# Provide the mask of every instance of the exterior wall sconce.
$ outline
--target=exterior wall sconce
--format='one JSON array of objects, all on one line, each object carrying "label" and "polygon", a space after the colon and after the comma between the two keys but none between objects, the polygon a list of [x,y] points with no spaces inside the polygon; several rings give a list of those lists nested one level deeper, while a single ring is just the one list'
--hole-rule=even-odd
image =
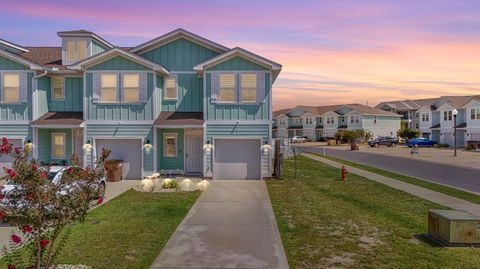
[{"label": "exterior wall sconce", "polygon": [[146,152],[150,152],[153,148],[154,147],[150,144],[150,140],[148,139],[147,139],[143,147],[144,147],[144,148]]},{"label": "exterior wall sconce", "polygon": [[30,141],[32,140],[27,140],[27,143],[25,145],[25,149],[28,151],[30,151],[33,147],[34,146],[32,142]]},{"label": "exterior wall sconce", "polygon": [[87,143],[83,145],[83,149],[86,151],[90,151],[92,149],[91,140],[89,140],[91,139],[87,140]]},{"label": "exterior wall sconce", "polygon": [[206,144],[203,145],[203,148],[206,153],[210,153],[213,148],[213,147],[210,140],[208,140],[207,139]]},{"label": "exterior wall sconce", "polygon": [[262,152],[262,153],[267,154],[270,152],[271,146],[269,145],[267,140],[265,140],[264,143],[261,148]]}]

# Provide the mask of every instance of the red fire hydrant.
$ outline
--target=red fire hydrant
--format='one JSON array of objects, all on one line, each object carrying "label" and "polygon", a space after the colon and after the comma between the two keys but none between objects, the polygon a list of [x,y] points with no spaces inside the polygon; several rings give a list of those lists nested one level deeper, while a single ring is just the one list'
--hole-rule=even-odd
[{"label": "red fire hydrant", "polygon": [[347,172],[348,174],[346,167],[344,166],[342,166],[341,173],[341,177],[342,181],[346,181],[347,177]]}]

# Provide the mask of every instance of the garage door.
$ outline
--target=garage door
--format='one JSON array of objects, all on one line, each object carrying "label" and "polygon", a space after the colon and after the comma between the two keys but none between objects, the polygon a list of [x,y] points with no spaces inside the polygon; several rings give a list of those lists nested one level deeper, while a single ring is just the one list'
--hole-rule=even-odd
[{"label": "garage door", "polygon": [[[0,176],[4,176],[5,174],[3,167],[11,168],[13,159],[8,155],[2,155],[4,156],[0,156]],[[7,140],[12,144],[12,147],[13,149],[17,147],[22,147],[22,140],[20,139],[11,139]]]},{"label": "garage door", "polygon": [[141,179],[142,173],[142,143],[140,139],[96,139],[96,146],[97,154],[101,154],[101,149],[104,148],[111,150],[110,154],[109,159],[114,159],[123,160],[123,169],[122,173],[124,179]]},{"label": "garage door", "polygon": [[260,162],[261,158],[260,153],[260,140],[256,139],[215,139],[214,151],[214,179],[261,179],[261,171]]},{"label": "garage door", "polygon": [[480,133],[471,133],[470,135],[470,139],[468,140],[475,141],[480,141]]},{"label": "garage door", "polygon": [[444,133],[443,136],[443,140],[444,142],[442,143],[447,144],[451,147],[455,146],[454,145],[454,138],[453,133]]}]

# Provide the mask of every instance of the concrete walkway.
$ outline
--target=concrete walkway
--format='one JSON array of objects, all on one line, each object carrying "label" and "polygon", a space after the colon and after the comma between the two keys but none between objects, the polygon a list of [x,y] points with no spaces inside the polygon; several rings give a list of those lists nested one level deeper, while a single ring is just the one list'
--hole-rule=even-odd
[{"label": "concrete walkway", "polygon": [[[345,165],[349,173],[352,173],[383,184],[391,187],[411,194],[426,200],[457,210],[462,210],[480,216],[480,205],[431,190],[401,181],[373,173],[368,171]],[[304,156],[324,163],[337,168],[341,168],[343,164],[307,153],[303,153]]]},{"label": "concrete walkway", "polygon": [[208,189],[204,191],[177,229],[152,265],[151,269],[164,268],[265,268],[280,269],[289,268],[271,205],[266,186],[264,181],[253,181],[247,180],[239,181],[212,181]]}]

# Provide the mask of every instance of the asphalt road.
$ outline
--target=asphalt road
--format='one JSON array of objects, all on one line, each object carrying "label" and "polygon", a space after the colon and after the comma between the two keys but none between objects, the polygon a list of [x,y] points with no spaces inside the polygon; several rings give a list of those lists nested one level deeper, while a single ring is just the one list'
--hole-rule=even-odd
[{"label": "asphalt road", "polygon": [[[385,170],[387,170],[414,177],[431,181],[466,190],[472,192],[480,193],[480,163],[479,170],[459,167],[450,165],[441,164],[414,159],[382,155],[357,151],[348,151],[330,148],[326,148],[326,155],[363,164]],[[307,151],[323,154],[323,148],[305,147],[303,151]]]}]

